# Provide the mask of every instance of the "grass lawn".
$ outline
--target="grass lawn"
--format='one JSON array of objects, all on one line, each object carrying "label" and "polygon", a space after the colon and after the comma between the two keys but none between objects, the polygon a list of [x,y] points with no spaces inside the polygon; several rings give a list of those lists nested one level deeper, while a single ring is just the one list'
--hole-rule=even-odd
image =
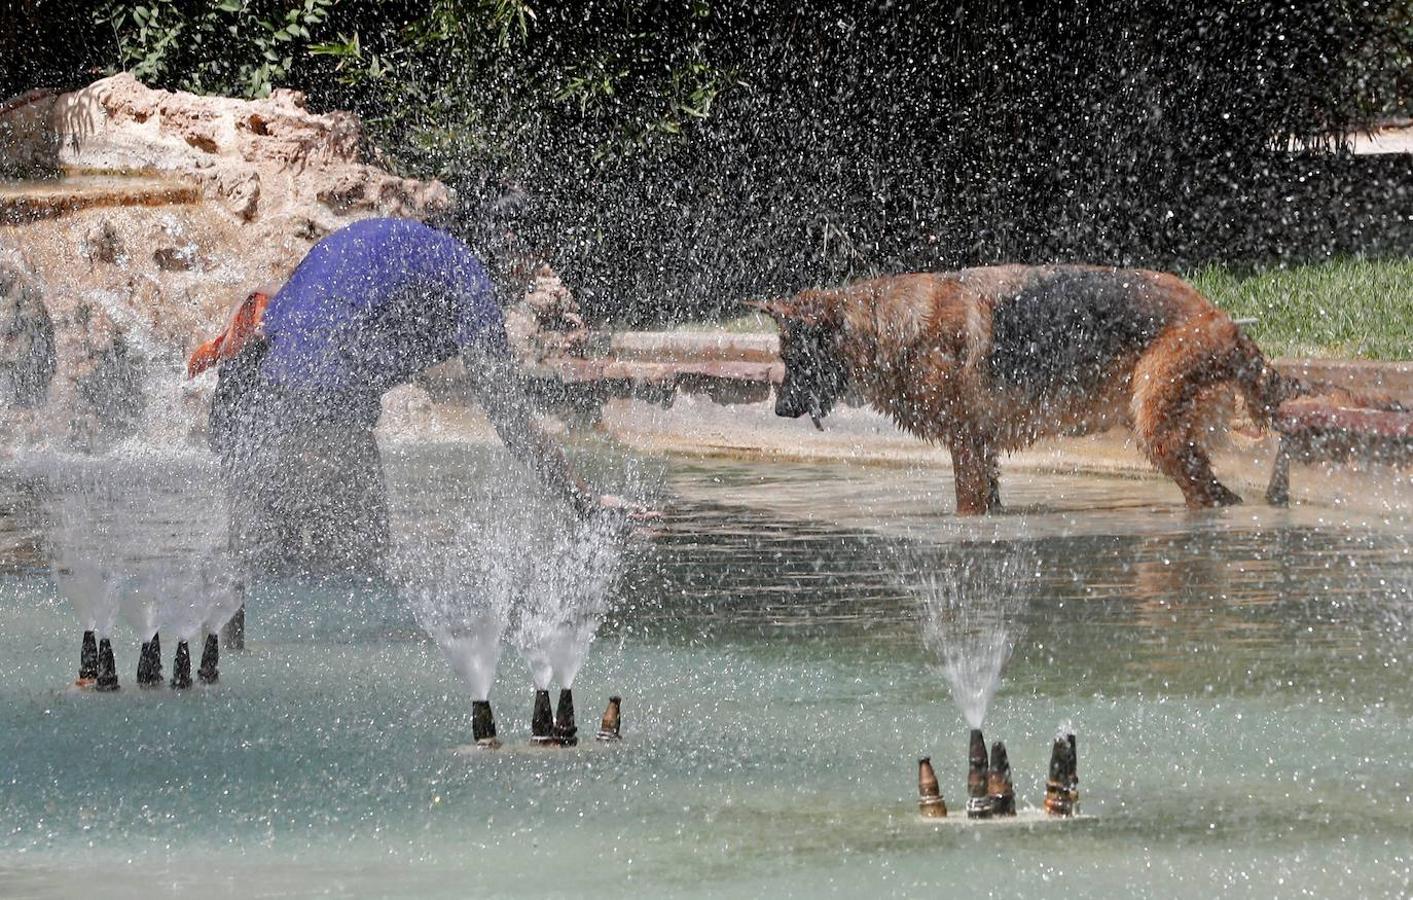
[{"label": "grass lawn", "polygon": [[1253,317],[1259,320],[1247,330],[1268,356],[1309,356],[1403,360],[1413,359],[1413,257],[1387,260],[1342,259],[1283,268],[1236,270],[1215,264],[1185,274],[1195,287],[1234,317]]},{"label": "grass lawn", "polygon": [[[1182,274],[1201,292],[1235,318],[1257,318],[1247,330],[1268,356],[1292,356],[1413,360],[1413,257],[1384,260],[1342,259],[1288,267],[1256,269],[1211,265]],[[772,332],[774,325],[765,315],[749,314],[721,322],[686,324],[684,330],[724,330],[735,333]]]}]

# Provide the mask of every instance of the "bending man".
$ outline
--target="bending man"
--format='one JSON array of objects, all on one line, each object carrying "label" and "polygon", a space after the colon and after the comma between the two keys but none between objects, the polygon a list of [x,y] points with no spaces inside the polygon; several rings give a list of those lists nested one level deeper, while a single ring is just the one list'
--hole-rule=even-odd
[{"label": "bending man", "polygon": [[219,364],[218,383],[210,415],[210,442],[219,457],[231,500],[232,546],[243,559],[264,569],[303,565],[364,568],[381,564],[389,543],[387,498],[374,430],[383,393],[432,365],[460,354],[481,406],[506,446],[582,516],[622,505],[616,498],[592,494],[556,445],[533,423],[506,340],[502,316],[485,269],[469,248],[451,236],[410,220],[370,219],[347,226],[317,243],[278,292],[254,291],[239,305],[225,332],[196,349],[188,364],[189,377]]}]

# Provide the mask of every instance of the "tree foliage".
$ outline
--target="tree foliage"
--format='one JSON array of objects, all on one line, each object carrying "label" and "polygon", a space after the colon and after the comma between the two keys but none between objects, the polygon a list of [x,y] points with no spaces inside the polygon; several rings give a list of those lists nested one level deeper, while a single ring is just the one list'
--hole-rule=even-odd
[{"label": "tree foliage", "polygon": [[1379,203],[1409,200],[1409,176],[1391,166],[1299,151],[1334,147],[1378,116],[1409,112],[1413,17],[1405,0],[1219,2],[1061,0],[857,3],[768,0],[422,0],[401,5],[355,0],[109,0],[71,17],[59,12],[75,4],[29,0],[20,4],[46,50],[7,81],[17,91],[48,72],[81,83],[94,66],[130,69],[155,86],[256,97],[279,85],[304,90],[315,108],[345,107],[360,112],[393,165],[410,174],[442,176],[466,197],[468,225],[509,185],[521,185],[532,199],[518,228],[546,249],[600,311],[649,316],[718,305],[737,298],[887,270],[1010,260],[1077,259],[1165,264],[1211,258],[1304,255],[1409,247],[1408,221]]}]

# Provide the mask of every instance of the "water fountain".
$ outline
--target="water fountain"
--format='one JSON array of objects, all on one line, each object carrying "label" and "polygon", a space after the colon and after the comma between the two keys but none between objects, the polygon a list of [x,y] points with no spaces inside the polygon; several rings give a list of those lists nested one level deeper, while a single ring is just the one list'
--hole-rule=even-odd
[{"label": "water fountain", "polygon": [[[555,527],[540,530],[526,545],[538,548],[524,572],[524,581],[519,585],[514,615],[514,642],[530,670],[536,693],[532,719],[532,743],[543,746],[575,746],[578,742],[572,695],[573,683],[587,655],[588,649],[607,611],[611,592],[622,570],[624,536],[603,522],[583,523],[562,521]],[[549,716],[549,686],[556,679],[561,686],[554,717]],[[601,727],[600,731],[617,735],[617,705],[610,701],[615,723],[612,728]]]},{"label": "water fountain", "polygon": [[[963,565],[953,565],[942,569],[928,568],[902,576],[920,602],[923,642],[935,658],[967,725],[973,730],[974,749],[991,701],[1000,685],[1002,672],[1024,630],[1024,617],[1041,575],[1037,555],[1022,542],[990,547],[978,547]],[[986,756],[983,742],[979,755]]]},{"label": "water fountain", "polygon": [[610,697],[601,720],[600,726],[595,736],[597,741],[610,743],[621,741],[621,697],[615,695]]},{"label": "water fountain", "polygon": [[982,729],[991,700],[999,687],[1003,671],[1024,628],[1024,617],[1040,577],[1038,556],[1023,543],[979,549],[964,564],[940,568],[926,566],[914,558],[909,566],[918,569],[900,577],[920,601],[923,640],[949,685],[951,694],[969,727],[966,814],[971,820],[1016,815],[1008,756],[1003,742],[996,742],[989,755]]},{"label": "water fountain", "polygon": [[1062,733],[1057,735],[1053,743],[1045,794],[1044,807],[1046,814],[1053,817],[1070,817],[1078,814],[1079,802],[1076,739],[1074,733]]},{"label": "water fountain", "polygon": [[489,697],[500,655],[502,636],[524,565],[521,550],[487,527],[468,524],[437,540],[426,530],[404,533],[394,560],[393,573],[401,593],[422,629],[432,638],[471,696],[473,744],[486,750],[500,747]]},{"label": "water fountain", "polygon": [[945,818],[948,812],[930,757],[924,757],[919,760],[918,784],[919,788],[919,810],[921,815],[926,818]]},{"label": "water fountain", "polygon": [[97,687],[103,690],[115,690],[118,684],[111,645],[111,632],[116,621],[121,584],[119,571],[105,541],[111,523],[103,515],[103,510],[86,501],[82,493],[78,496],[65,495],[58,505],[56,529],[51,533],[52,573],[57,586],[73,608],[82,628],[79,674],[74,685],[81,688]]}]

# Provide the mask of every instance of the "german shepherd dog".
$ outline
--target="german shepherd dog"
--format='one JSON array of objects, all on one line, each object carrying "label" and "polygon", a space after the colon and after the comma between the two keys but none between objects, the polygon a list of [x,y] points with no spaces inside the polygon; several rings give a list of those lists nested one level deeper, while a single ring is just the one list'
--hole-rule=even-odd
[{"label": "german shepherd dog", "polygon": [[1190,508],[1241,503],[1214,475],[1205,442],[1238,390],[1255,422],[1266,427],[1281,402],[1309,390],[1268,367],[1259,349],[1230,318],[1177,276],[1152,271],[1081,266],[1007,266],[878,278],[836,289],[807,290],[790,299],[748,304],[771,315],[779,325],[784,374],[774,410],[783,417],[810,416],[817,426],[845,390],[853,390],[911,434],[947,445],[953,458],[958,514],[980,514],[1000,507],[997,454],[1017,450],[1044,436],[1085,434],[1124,422],[1155,467],[1178,484]]}]

